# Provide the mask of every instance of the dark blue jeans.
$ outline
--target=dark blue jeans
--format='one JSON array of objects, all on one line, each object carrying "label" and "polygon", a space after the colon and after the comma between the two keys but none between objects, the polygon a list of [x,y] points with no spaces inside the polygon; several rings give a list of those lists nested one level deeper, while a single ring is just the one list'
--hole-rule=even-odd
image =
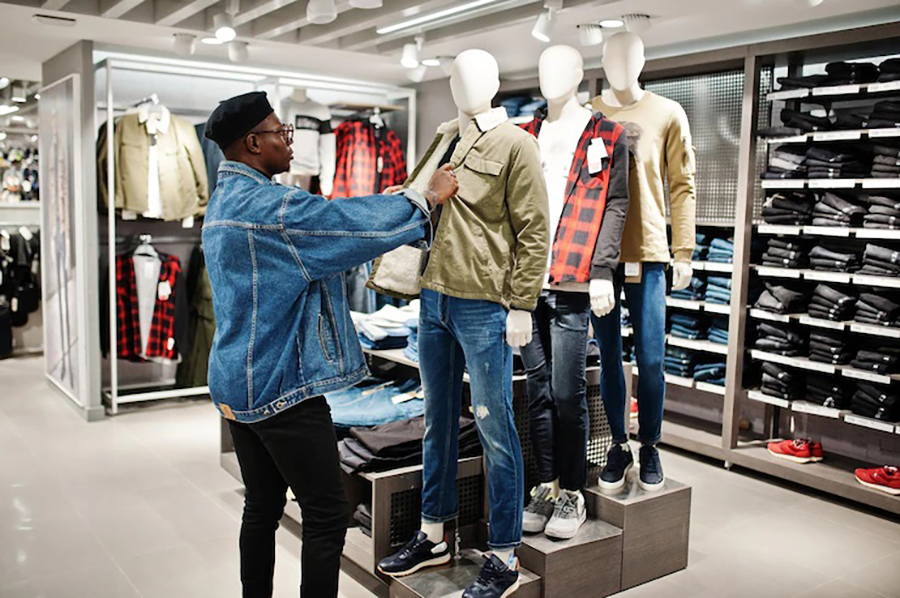
[{"label": "dark blue jeans", "polygon": [[561,487],[568,490],[582,490],[586,484],[587,468],[586,446],[588,438],[589,418],[586,396],[586,352],[590,311],[590,298],[588,294],[553,291],[543,292],[533,315],[533,340],[520,350],[527,374],[531,438],[540,482],[545,483],[559,478]]},{"label": "dark blue jeans", "polygon": [[459,422],[462,406],[464,367],[468,364],[472,402],[477,428],[486,459],[489,502],[489,547],[493,549],[516,548],[521,542],[524,493],[524,468],[520,444],[514,420],[512,400],[512,351],[506,340],[507,310],[497,303],[451,297],[426,289],[422,291],[418,336],[420,366],[425,395],[425,430],[423,464],[422,518],[427,522],[440,523],[455,519],[458,515],[457,481]]},{"label": "dark blue jeans", "polygon": [[[639,440],[645,444],[655,444],[660,440],[665,390],[664,366],[666,310],[665,299],[666,290],[665,263],[645,262],[642,266],[641,283],[624,284],[624,265],[620,265],[614,277],[615,297],[619,299],[623,285],[631,316],[634,333],[635,355],[640,374],[637,392],[639,407]],[[613,311],[602,318],[591,317],[600,348],[601,366],[600,382],[602,398],[613,435],[613,440],[618,443],[627,441],[626,412],[627,399],[622,358],[622,346],[619,301]]]}]

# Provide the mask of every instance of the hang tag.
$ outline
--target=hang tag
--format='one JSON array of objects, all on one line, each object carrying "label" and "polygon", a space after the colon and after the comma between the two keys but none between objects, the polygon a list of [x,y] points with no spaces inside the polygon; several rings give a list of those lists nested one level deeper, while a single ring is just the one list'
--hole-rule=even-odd
[{"label": "hang tag", "polygon": [[595,174],[602,171],[603,167],[603,160],[609,157],[603,140],[599,138],[591,139],[591,144],[588,148],[587,156],[588,162],[588,167],[590,174]]},{"label": "hang tag", "polygon": [[0,250],[9,251],[11,247],[10,241],[10,237],[8,232],[4,230],[5,231],[0,231]]},{"label": "hang tag", "polygon": [[18,230],[19,233],[25,241],[31,241],[33,237],[33,233],[25,226],[21,226]]},{"label": "hang tag", "polygon": [[11,301],[11,311],[14,313],[18,312],[18,299],[17,297],[13,297]]},{"label": "hang tag", "polygon": [[377,160],[377,172],[382,174],[383,170],[384,162],[383,157],[379,156]]},{"label": "hang tag", "polygon": [[133,211],[127,210],[122,210],[121,215],[122,219],[129,221],[137,220],[137,213]]},{"label": "hang tag", "polygon": [[172,293],[172,289],[170,283],[167,281],[161,281],[158,286],[158,297],[160,301],[167,301],[170,297]]},{"label": "hang tag", "polygon": [[194,216],[189,216],[182,220],[182,227],[185,229],[189,229],[193,228],[194,224]]},{"label": "hang tag", "polygon": [[36,276],[39,274],[40,262],[36,259],[32,261],[32,265],[31,270],[33,275]]},{"label": "hang tag", "polygon": [[170,351],[174,350],[176,340],[172,337],[170,337],[167,342],[167,350]]},{"label": "hang tag", "polygon": [[625,263],[625,277],[633,277],[640,276],[641,270],[640,263],[629,262],[631,263]]}]

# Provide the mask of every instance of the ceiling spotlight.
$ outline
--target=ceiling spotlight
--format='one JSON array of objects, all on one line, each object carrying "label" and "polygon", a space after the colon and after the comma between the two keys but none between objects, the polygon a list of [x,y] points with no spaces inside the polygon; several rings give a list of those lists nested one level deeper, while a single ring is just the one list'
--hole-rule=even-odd
[{"label": "ceiling spotlight", "polygon": [[626,30],[636,34],[640,34],[650,29],[651,23],[649,15],[643,14],[627,14],[622,16]]},{"label": "ceiling spotlight", "polygon": [[600,26],[604,28],[620,28],[624,26],[624,21],[617,19],[608,19],[600,21]]},{"label": "ceiling spotlight", "polygon": [[27,101],[27,96],[26,91],[24,86],[13,86],[11,93],[11,97],[12,101],[19,103],[23,103]]},{"label": "ceiling spotlight", "polygon": [[599,24],[593,23],[584,24],[578,25],[580,44],[585,47],[598,45],[603,42],[603,33],[602,28]]},{"label": "ceiling spotlight", "polygon": [[239,41],[233,41],[228,44],[228,56],[230,61],[238,64],[247,62],[250,56],[249,51],[249,45],[247,42]]},{"label": "ceiling spotlight", "polygon": [[11,117],[11,120],[15,122],[23,122],[25,121],[25,117],[20,115],[15,115]]},{"label": "ceiling spotlight", "polygon": [[375,9],[383,7],[383,0],[350,0],[349,5],[354,8],[367,9]]},{"label": "ceiling spotlight", "polygon": [[36,93],[34,97],[35,100],[40,100],[41,98],[41,97],[40,93]]},{"label": "ceiling spotlight", "polygon": [[418,47],[416,43],[406,43],[403,47],[400,63],[404,67],[408,69],[414,69],[419,66],[418,53]]},{"label": "ceiling spotlight", "polygon": [[333,22],[337,17],[337,12],[335,0],[309,0],[307,7],[307,19],[314,24],[327,24]]},{"label": "ceiling spotlight", "polygon": [[795,3],[799,6],[805,8],[813,8],[818,6],[822,4],[825,0],[795,0]]},{"label": "ceiling spotlight", "polygon": [[30,137],[30,140],[33,142],[37,142],[38,140],[38,135],[35,134]]},{"label": "ceiling spotlight", "polygon": [[224,43],[220,40],[214,37],[207,37],[201,39],[201,43],[208,45],[220,45]]},{"label": "ceiling spotlight", "polygon": [[532,36],[544,43],[549,43],[550,39],[550,33],[553,25],[550,11],[549,10],[540,14],[532,30]]},{"label": "ceiling spotlight", "polygon": [[0,91],[8,86],[10,82],[9,78],[5,77],[0,77]]},{"label": "ceiling spotlight", "polygon": [[34,13],[33,18],[36,22],[46,25],[65,27],[72,27],[76,24],[76,20],[71,18],[61,17],[49,15],[35,14]]},{"label": "ceiling spotlight", "polygon": [[228,42],[234,40],[236,37],[236,32],[234,28],[234,21],[233,16],[227,13],[221,13],[215,15],[213,20],[215,33],[215,38],[222,42]]},{"label": "ceiling spotlight", "polygon": [[0,116],[4,116],[18,111],[20,107],[16,106],[8,105],[4,104],[0,104]]},{"label": "ceiling spotlight", "polygon": [[438,67],[442,64],[439,58],[428,58],[430,59],[425,59],[421,61],[421,65],[423,65],[426,67]]},{"label": "ceiling spotlight", "polygon": [[495,2],[497,0],[475,0],[471,2],[451,7],[423,16],[414,18],[377,29],[376,33],[380,35],[384,35],[420,26],[424,24],[443,20],[449,18],[458,14],[467,12],[488,4]]},{"label": "ceiling spotlight", "polygon": [[0,141],[2,141],[6,139],[7,137],[7,133],[3,132],[0,132]]},{"label": "ceiling spotlight", "polygon": [[415,83],[419,83],[423,81],[427,71],[427,67],[423,65],[419,65],[419,66],[413,69],[407,70],[407,78],[411,81]]},{"label": "ceiling spotlight", "polygon": [[198,36],[187,33],[174,33],[174,39],[175,49],[178,54],[185,56],[193,55],[195,51],[195,43]]}]

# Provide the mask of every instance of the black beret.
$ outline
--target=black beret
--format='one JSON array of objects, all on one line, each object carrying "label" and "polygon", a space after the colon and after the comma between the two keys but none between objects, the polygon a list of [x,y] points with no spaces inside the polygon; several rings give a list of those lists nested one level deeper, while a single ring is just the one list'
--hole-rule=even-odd
[{"label": "black beret", "polygon": [[274,112],[265,92],[250,92],[222,101],[209,118],[205,128],[205,136],[213,141],[223,150],[247,133]]}]

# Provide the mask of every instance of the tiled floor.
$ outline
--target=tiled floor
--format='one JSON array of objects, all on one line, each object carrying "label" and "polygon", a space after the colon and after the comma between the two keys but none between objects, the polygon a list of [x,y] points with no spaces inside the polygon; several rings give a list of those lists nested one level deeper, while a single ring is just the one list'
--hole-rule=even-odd
[{"label": "tiled floor", "polygon": [[[239,596],[237,541],[242,500],[239,485],[218,466],[219,418],[205,401],[173,403],[131,411],[98,423],[87,424],[44,382],[40,358],[0,361],[0,598],[226,598]],[[711,464],[667,451],[663,456],[668,475],[694,487],[690,565],[687,570],[622,594],[627,597],[850,597],[857,598],[900,597],[900,524],[892,521]],[[276,597],[297,597],[300,541],[284,528],[278,534]],[[374,595],[354,580],[342,574],[342,596],[353,598]]]}]

